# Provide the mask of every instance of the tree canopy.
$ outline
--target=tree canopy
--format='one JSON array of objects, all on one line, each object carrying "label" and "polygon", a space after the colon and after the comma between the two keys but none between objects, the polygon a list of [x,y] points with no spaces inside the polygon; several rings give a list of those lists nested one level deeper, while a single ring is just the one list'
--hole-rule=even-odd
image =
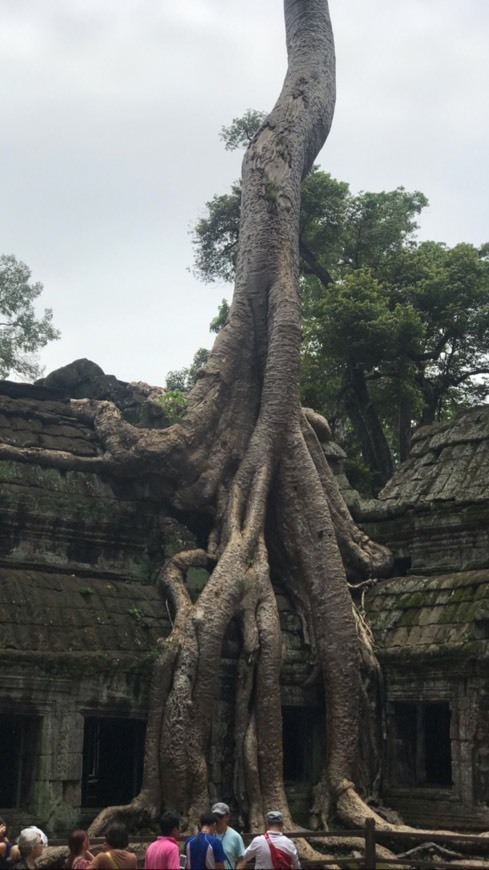
[{"label": "tree canopy", "polygon": [[[485,400],[489,390],[487,355],[489,348],[489,286],[488,249],[462,243],[452,248],[437,242],[419,242],[416,237],[418,215],[429,203],[420,191],[407,192],[402,186],[392,191],[352,193],[348,185],[313,167],[302,183],[299,238],[304,336],[302,351],[302,394],[304,402],[327,416],[340,440],[345,439],[353,453],[358,450],[369,471],[374,493],[389,479],[397,462],[407,457],[412,430]],[[195,272],[204,281],[231,280],[235,273],[239,228],[241,192],[237,182],[228,194],[217,195],[207,203],[207,213],[194,227]],[[243,119],[235,119],[221,134],[227,147],[238,147],[246,142],[262,121],[262,114],[248,111]],[[223,323],[222,310],[215,323]]]},{"label": "tree canopy", "polygon": [[412,429],[450,416],[486,399],[489,389],[487,355],[489,351],[489,265],[485,251],[468,244],[460,244],[450,248],[441,243],[423,242],[416,245],[406,245],[388,255],[379,265],[348,269],[340,280],[326,289],[317,279],[305,279],[305,342],[303,356],[303,392],[305,400],[333,418],[343,405],[365,460],[376,477],[377,488],[387,481],[393,470],[393,461],[407,458]]},{"label": "tree canopy", "polygon": [[45,309],[41,317],[36,314],[34,303],[43,291],[43,285],[39,282],[32,283],[30,270],[26,264],[18,260],[12,255],[1,255],[0,260],[0,377],[5,378],[14,373],[30,380],[40,376],[41,368],[35,357],[36,352],[49,342],[58,338],[60,334],[52,323],[52,309]]}]

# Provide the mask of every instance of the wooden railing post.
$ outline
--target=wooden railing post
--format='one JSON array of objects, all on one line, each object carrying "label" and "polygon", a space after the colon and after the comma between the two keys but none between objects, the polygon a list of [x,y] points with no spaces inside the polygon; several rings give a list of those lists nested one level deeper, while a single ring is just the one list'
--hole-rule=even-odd
[{"label": "wooden railing post", "polygon": [[376,870],[376,854],[375,831],[375,819],[370,817],[365,819],[365,843],[364,864],[365,870]]}]

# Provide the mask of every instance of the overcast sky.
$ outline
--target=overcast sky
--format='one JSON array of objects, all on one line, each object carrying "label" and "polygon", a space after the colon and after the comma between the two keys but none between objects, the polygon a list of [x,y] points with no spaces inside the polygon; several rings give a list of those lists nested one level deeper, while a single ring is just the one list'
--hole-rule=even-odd
[{"label": "overcast sky", "polygon": [[[33,279],[43,282],[42,306],[52,307],[62,338],[41,352],[46,373],[79,357],[88,357],[119,378],[163,384],[167,371],[189,364],[196,349],[213,343],[207,328],[221,299],[232,291],[225,285],[202,285],[192,275],[191,228],[215,193],[224,193],[239,174],[240,155],[226,153],[219,139],[220,128],[250,107],[267,111],[274,103],[284,77],[286,60],[281,0],[0,0],[0,94],[2,195],[0,253],[13,253],[31,267]],[[480,0],[330,0],[336,42],[338,94],[332,132],[318,160],[322,168],[358,190],[419,189],[428,196],[431,205],[421,218],[421,236],[454,244],[462,240],[478,244],[489,239],[489,127],[487,88],[489,80],[489,1]]]}]

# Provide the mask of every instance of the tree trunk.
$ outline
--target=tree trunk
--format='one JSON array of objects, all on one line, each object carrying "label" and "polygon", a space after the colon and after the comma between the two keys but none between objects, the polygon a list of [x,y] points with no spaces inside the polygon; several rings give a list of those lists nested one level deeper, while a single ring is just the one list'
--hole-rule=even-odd
[{"label": "tree trunk", "polygon": [[393,474],[393,465],[391,452],[378,416],[371,403],[364,372],[351,361],[346,370],[344,378],[345,383],[343,401],[344,405],[361,448],[363,459],[372,472],[372,477],[376,494],[384,486]]},{"label": "tree trunk", "polygon": [[408,457],[410,450],[412,431],[412,405],[410,401],[404,398],[401,398],[399,408],[399,461],[404,462]]},{"label": "tree trunk", "polygon": [[[328,747],[323,781],[318,788],[318,814],[325,821],[330,801],[336,797],[343,816],[355,820],[361,806],[369,813],[352,786],[358,758],[360,715],[365,713],[360,676],[368,670],[371,678],[377,668],[354,613],[344,570],[355,580],[388,571],[391,554],[374,544],[354,526],[320,447],[321,425],[301,410],[299,395],[301,324],[299,290],[299,218],[301,181],[310,168],[330,129],[335,99],[333,39],[326,0],[285,0],[288,70],[279,100],[248,148],[243,164],[242,203],[235,293],[226,326],[220,332],[203,373],[191,393],[186,417],[168,430],[137,430],[122,421],[110,403],[74,402],[78,414],[94,425],[106,451],[105,461],[121,474],[150,473],[166,498],[181,510],[205,511],[214,521],[206,549],[177,554],[161,570],[159,583],[175,614],[171,635],[159,643],[153,676],[142,791],[128,807],[108,808],[95,820],[90,832],[99,834],[115,815],[140,822],[157,815],[163,807],[176,808],[191,826],[209,805],[207,762],[223,638],[232,618],[239,619],[243,651],[238,662],[235,791],[250,828],[261,828],[266,809],[281,808],[288,828],[292,825],[283,784],[280,684],[282,645],[277,607],[270,576],[270,560],[277,551],[285,564],[284,581],[293,597],[302,602],[304,620],[315,651],[324,686]],[[185,574],[195,564],[213,570],[196,603],[191,602],[185,583]],[[265,533],[274,528],[273,543]]]}]

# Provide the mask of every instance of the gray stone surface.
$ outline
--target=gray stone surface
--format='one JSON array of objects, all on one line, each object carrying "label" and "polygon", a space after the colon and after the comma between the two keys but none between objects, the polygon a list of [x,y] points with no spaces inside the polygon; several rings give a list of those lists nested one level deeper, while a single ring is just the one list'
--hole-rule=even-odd
[{"label": "gray stone surface", "polygon": [[[87,716],[140,722],[146,717],[151,666],[156,639],[169,631],[168,612],[153,582],[162,563],[180,549],[195,545],[195,536],[144,480],[116,478],[97,469],[62,472],[50,466],[0,459],[0,717],[24,717],[36,748],[27,803],[8,809],[13,825],[36,819],[51,831],[64,832],[80,820],[82,751]],[[390,546],[407,575],[380,582],[366,595],[366,609],[384,670],[387,707],[385,798],[412,822],[489,828],[489,477],[489,408],[472,411],[454,424],[435,426],[416,433],[411,456],[375,501],[364,502],[350,487],[342,469],[343,453],[331,440],[322,445],[351,510],[371,536]],[[88,361],[79,361],[36,385],[0,385],[0,444],[23,448],[45,447],[96,460],[103,452],[92,429],[77,421],[66,398],[87,396],[115,401],[127,419],[139,425],[164,426],[157,390],[142,384],[121,384]],[[393,722],[398,704],[440,704],[449,706],[453,785],[449,788],[397,788],[392,776]],[[284,643],[282,698],[285,710],[303,710],[305,719],[313,723],[311,751],[318,756],[324,729],[320,687],[313,680],[314,664],[295,608],[277,582],[276,591]],[[239,639],[233,624],[226,637],[214,727],[221,740],[209,759],[212,797],[233,801],[234,688]],[[289,784],[290,803],[306,823],[313,797],[311,780]],[[194,598],[208,578],[204,569],[189,572],[188,589]]]}]

